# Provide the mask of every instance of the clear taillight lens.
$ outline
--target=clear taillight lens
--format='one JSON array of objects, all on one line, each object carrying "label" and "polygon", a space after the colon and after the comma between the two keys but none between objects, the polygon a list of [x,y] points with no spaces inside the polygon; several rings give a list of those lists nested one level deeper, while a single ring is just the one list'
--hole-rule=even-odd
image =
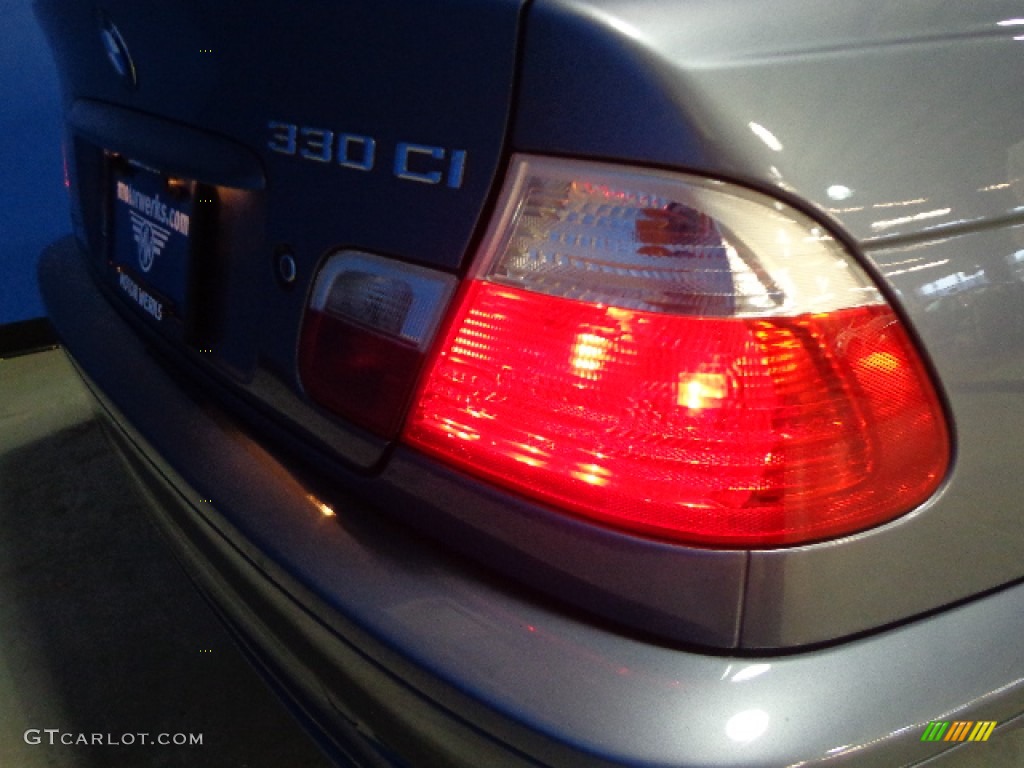
[{"label": "clear taillight lens", "polygon": [[943,410],[912,342],[873,282],[848,252],[809,217],[771,198],[742,188],[688,176],[570,161],[517,157],[499,203],[499,212],[418,395],[403,434],[407,443],[477,476],[583,517],[621,528],[692,543],[744,547],[787,545],[846,534],[886,521],[917,506],[936,490],[948,465],[949,445]]}]

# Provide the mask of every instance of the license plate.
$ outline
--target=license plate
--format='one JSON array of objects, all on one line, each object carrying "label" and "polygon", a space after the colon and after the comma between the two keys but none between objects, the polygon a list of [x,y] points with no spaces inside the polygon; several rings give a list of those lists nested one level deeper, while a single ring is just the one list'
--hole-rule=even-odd
[{"label": "license plate", "polygon": [[113,174],[112,261],[118,272],[119,288],[146,313],[158,320],[174,317],[183,318],[188,295],[191,266],[194,184],[170,179],[163,175],[140,167],[125,165],[117,167]]}]

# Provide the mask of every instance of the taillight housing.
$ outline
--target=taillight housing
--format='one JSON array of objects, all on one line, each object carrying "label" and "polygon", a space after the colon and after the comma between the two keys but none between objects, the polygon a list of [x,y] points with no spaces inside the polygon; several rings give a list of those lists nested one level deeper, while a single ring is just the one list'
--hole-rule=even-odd
[{"label": "taillight housing", "polygon": [[950,451],[944,412],[926,368],[896,313],[855,258],[816,221],[781,201],[741,187],[687,175],[575,161],[516,156],[472,273],[457,297],[445,332],[427,368],[402,434],[404,442],[467,473],[582,518],[623,530],[698,545],[753,548],[792,545],[846,535],[890,520],[916,507],[934,493],[946,473]]},{"label": "taillight housing", "polygon": [[348,250],[330,254],[316,276],[303,324],[299,355],[300,377],[309,397],[325,408],[383,438],[396,437],[424,358],[455,284],[454,276],[366,253]]}]

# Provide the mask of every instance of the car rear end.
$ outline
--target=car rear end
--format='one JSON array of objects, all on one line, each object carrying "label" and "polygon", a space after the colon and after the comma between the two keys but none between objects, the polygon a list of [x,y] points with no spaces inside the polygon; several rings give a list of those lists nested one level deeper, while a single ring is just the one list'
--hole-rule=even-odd
[{"label": "car rear end", "polygon": [[75,235],[44,253],[39,275],[50,316],[178,556],[259,666],[333,758],[362,765],[664,765],[913,764],[970,749],[929,724],[971,722],[971,734],[996,740],[1024,710],[1018,456],[1021,332],[1019,146],[1007,130],[1024,111],[1010,96],[1021,53],[1011,7],[893,9],[878,2],[809,11],[786,3],[769,19],[749,3],[399,2],[105,4],[36,0],[62,78],[67,124],[65,155]]}]

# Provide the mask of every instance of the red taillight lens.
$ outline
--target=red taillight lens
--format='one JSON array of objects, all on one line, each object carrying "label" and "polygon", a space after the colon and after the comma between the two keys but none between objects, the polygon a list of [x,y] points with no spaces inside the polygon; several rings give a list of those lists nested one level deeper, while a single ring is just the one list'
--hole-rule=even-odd
[{"label": "red taillight lens", "polygon": [[594,519],[635,530],[702,543],[758,546],[821,538],[872,525],[891,516],[894,498],[902,511],[926,499],[944,469],[944,434],[935,395],[917,385],[921,374],[913,350],[889,308],[873,306],[795,318],[741,319],[667,316],[575,302],[478,282],[471,287],[406,432],[407,440],[477,475]]},{"label": "red taillight lens", "polygon": [[308,395],[322,406],[379,435],[387,437],[394,436],[400,426],[403,413],[422,361],[422,355],[416,346],[384,335],[328,313],[310,311],[305,319],[299,364],[302,379]]},{"label": "red taillight lens", "polygon": [[794,544],[850,533],[890,519],[918,505],[936,489],[948,463],[948,440],[941,406],[900,322],[853,260],[799,213],[756,195],[679,177],[622,174],[600,166],[520,158],[502,200],[502,214],[489,235],[477,276],[464,291],[446,337],[420,391],[403,436],[407,442],[464,470],[562,509],[616,527],[698,544],[752,547]]}]

